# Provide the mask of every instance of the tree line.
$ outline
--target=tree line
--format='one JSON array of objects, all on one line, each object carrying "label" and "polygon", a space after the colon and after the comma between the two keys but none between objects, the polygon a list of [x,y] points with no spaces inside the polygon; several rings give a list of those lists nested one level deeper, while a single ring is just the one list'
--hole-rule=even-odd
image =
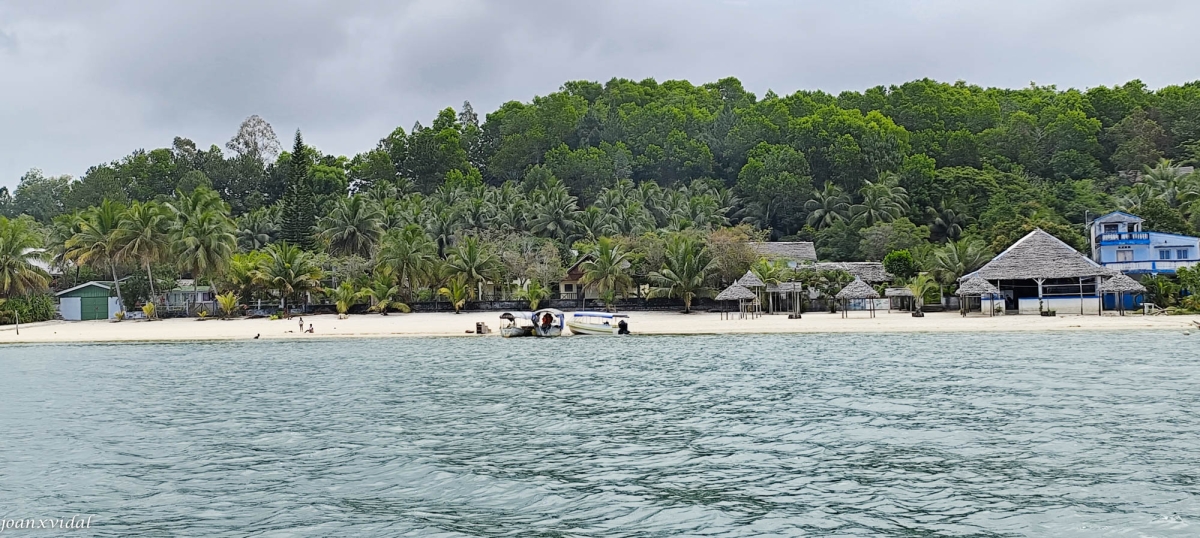
[{"label": "tree line", "polygon": [[[1084,250],[1086,217],[1121,208],[1148,219],[1148,228],[1191,234],[1200,222],[1200,177],[1185,168],[1200,162],[1200,81],[1150,91],[1142,82],[1080,90],[1038,86],[1010,90],[927,80],[834,95],[816,90],[758,97],[730,78],[699,86],[681,81],[568,82],[557,92],[525,102],[508,102],[481,120],[469,104],[440,112],[430,125],[394,129],[372,149],[351,157],[327,155],[297,137],[285,152],[270,125],[255,115],[245,121],[225,147],[200,148],[188,138],[92,167],[78,179],[29,171],[12,193],[0,188],[0,213],[60,263],[111,277],[145,273],[151,288],[157,267],[241,290],[246,299],[259,292],[221,281],[237,266],[264,269],[263,259],[293,249],[327,280],[340,271],[340,282],[369,278],[398,287],[396,297],[418,298],[421,293],[459,298],[484,294],[482,283],[503,276],[537,291],[585,252],[594,260],[604,238],[625,257],[617,266],[631,280],[604,275],[606,293],[654,288],[685,296],[678,283],[696,275],[666,265],[671,252],[703,261],[729,231],[745,240],[814,240],[822,260],[879,260],[896,251],[909,251],[918,270],[975,265],[1037,226]],[[418,271],[384,262],[387,256],[427,256],[443,267],[458,259],[462,283],[426,266]],[[729,281],[730,275],[698,263],[704,290]],[[129,229],[160,228],[142,238],[152,246],[128,247]],[[261,272],[280,295],[302,283]],[[542,274],[516,274],[522,262]],[[465,266],[483,259],[487,273]]]}]

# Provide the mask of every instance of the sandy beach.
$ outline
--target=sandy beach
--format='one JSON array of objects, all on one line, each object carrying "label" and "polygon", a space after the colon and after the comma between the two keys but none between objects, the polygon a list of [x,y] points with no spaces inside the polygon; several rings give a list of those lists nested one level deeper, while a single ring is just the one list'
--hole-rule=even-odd
[{"label": "sandy beach", "polygon": [[[485,336],[467,335],[477,322],[485,322],[494,332],[499,326],[498,312],[475,312],[456,315],[452,313],[431,313],[352,316],[345,320],[333,315],[306,316],[303,323],[314,325],[314,334],[299,333],[298,320],[239,319],[221,320],[172,319],[155,321],[54,321],[23,325],[18,336],[12,325],[0,329],[0,343],[62,343],[150,341],[227,340],[251,339],[258,334],[262,339],[363,338],[419,336],[448,336],[499,337],[497,332]],[[724,320],[714,313],[631,312],[629,322],[633,333],[666,335],[695,334],[899,332],[1076,331],[1165,330],[1187,331],[1195,329],[1189,316],[1089,316],[1067,315],[1051,318],[1026,315],[963,318],[957,312],[929,313],[923,318],[913,318],[907,313],[879,312],[873,319],[863,312],[854,312],[845,320],[839,314],[807,313],[799,320],[788,319],[786,315],[766,315],[750,320]]]}]

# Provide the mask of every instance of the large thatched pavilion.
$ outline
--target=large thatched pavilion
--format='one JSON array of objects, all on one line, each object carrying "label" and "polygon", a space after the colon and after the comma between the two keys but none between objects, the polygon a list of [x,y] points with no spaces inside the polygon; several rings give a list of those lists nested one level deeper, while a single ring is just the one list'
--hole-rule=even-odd
[{"label": "large thatched pavilion", "polygon": [[1142,284],[1123,274],[1119,274],[1102,283],[1098,288],[1098,292],[1100,296],[1100,304],[1101,316],[1104,307],[1103,303],[1105,295],[1112,294],[1116,294],[1116,301],[1115,306],[1120,315],[1124,316],[1125,308],[1125,298],[1127,294],[1135,296],[1145,294],[1147,290]]},{"label": "large thatched pavilion", "polygon": [[867,307],[863,309],[870,311],[870,317],[875,317],[875,305],[874,299],[879,298],[879,294],[869,285],[858,277],[836,294],[836,299],[842,303],[841,313],[843,318],[847,317],[849,308],[852,304],[865,302]]},{"label": "large thatched pavilion", "polygon": [[1004,297],[1006,311],[1033,314],[1046,311],[1060,311],[1064,313],[1096,313],[1092,310],[1097,304],[1097,287],[1101,278],[1115,275],[1116,271],[1103,267],[1052,235],[1040,229],[1035,229],[976,271],[961,278],[961,283],[978,277],[995,285]]}]

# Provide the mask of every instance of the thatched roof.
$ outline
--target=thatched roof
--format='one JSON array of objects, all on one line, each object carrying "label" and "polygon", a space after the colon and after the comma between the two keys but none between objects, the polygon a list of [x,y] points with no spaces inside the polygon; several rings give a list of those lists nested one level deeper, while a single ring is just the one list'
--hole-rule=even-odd
[{"label": "thatched roof", "polygon": [[991,296],[1000,295],[1000,290],[988,281],[981,278],[972,278],[962,282],[957,291],[957,296]]},{"label": "thatched roof", "polygon": [[903,287],[896,288],[886,288],[884,295],[886,297],[914,297],[915,295],[910,289]]},{"label": "thatched roof", "polygon": [[1146,288],[1142,284],[1123,274],[1118,274],[1102,283],[1098,288],[1099,293],[1146,293]]},{"label": "thatched roof", "polygon": [[735,300],[751,300],[757,298],[756,294],[750,290],[738,284],[733,284],[716,296],[716,300],[720,301]]},{"label": "thatched roof", "polygon": [[841,270],[846,272],[855,277],[870,283],[879,283],[891,281],[894,277],[885,270],[881,262],[821,262],[812,265],[811,268],[819,271],[828,270]]},{"label": "thatched roof", "polygon": [[766,284],[766,291],[770,293],[787,293],[803,291],[803,284],[799,282],[785,282],[778,284]]},{"label": "thatched roof", "polygon": [[835,297],[839,299],[871,299],[878,298],[879,294],[868,284],[860,279],[856,278],[839,292]]},{"label": "thatched roof", "polygon": [[735,283],[741,286],[749,288],[759,287],[763,287],[765,286],[764,282],[751,271],[749,271]]},{"label": "thatched roof", "polygon": [[769,258],[789,260],[799,262],[815,262],[817,258],[814,243],[810,242],[750,242],[749,244],[752,249],[761,256]]},{"label": "thatched roof", "polygon": [[960,280],[975,278],[982,278],[986,280],[1019,280],[1069,278],[1104,276],[1114,275],[1115,271],[1101,266],[1062,241],[1039,228],[1029,233],[975,272],[964,276]]}]

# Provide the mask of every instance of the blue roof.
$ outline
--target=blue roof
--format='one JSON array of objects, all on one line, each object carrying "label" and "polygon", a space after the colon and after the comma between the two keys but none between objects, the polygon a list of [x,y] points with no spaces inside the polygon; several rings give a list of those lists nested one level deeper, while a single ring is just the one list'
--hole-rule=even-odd
[{"label": "blue roof", "polygon": [[1092,222],[1103,222],[1106,218],[1114,215],[1118,215],[1128,217],[1133,220],[1140,222],[1145,221],[1140,217],[1126,212],[1120,211],[1113,211],[1106,214],[1095,218]]}]

